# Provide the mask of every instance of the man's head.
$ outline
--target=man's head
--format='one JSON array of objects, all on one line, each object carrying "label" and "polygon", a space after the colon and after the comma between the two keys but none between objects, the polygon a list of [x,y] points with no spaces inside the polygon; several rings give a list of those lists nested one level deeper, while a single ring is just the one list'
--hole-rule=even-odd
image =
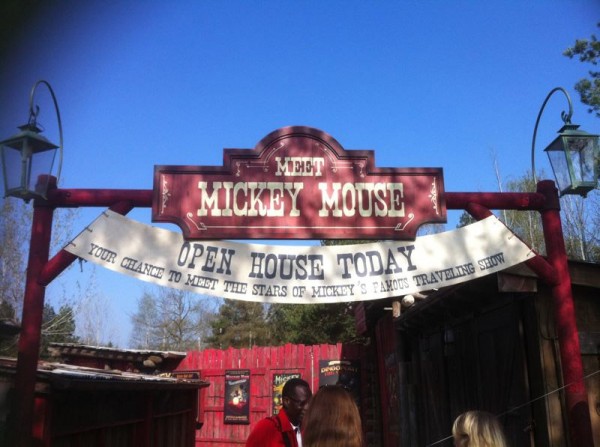
[{"label": "man's head", "polygon": [[282,390],[283,407],[291,423],[296,426],[299,426],[312,396],[310,388],[307,382],[298,378],[292,378],[286,382]]}]

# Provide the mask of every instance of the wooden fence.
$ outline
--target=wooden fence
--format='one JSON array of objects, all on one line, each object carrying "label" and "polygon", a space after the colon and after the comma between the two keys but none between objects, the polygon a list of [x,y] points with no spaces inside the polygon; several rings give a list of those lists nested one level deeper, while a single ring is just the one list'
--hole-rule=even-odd
[{"label": "wooden fence", "polygon": [[[374,434],[378,432],[377,423],[379,412],[375,410],[378,406],[378,391],[374,387],[377,381],[377,373],[371,366],[375,363],[368,358],[369,352],[364,346],[344,344],[307,346],[287,344],[279,347],[256,347],[249,349],[206,350],[190,352],[178,367],[178,371],[200,371],[201,378],[210,383],[209,387],[201,390],[199,410],[199,420],[202,424],[202,428],[196,432],[196,446],[227,447],[242,446],[256,422],[273,413],[273,375],[297,373],[309,383],[313,390],[318,389],[320,381],[320,361],[330,361],[343,360],[358,363],[360,368],[360,382],[359,389],[363,424],[370,446],[381,445]],[[250,370],[250,394],[249,423],[239,424],[225,424],[225,373],[229,370]]]}]

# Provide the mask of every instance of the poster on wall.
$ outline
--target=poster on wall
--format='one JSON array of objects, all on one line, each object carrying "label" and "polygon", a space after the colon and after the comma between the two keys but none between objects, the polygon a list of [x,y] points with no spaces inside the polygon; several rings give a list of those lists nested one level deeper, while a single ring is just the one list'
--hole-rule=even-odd
[{"label": "poster on wall", "polygon": [[319,360],[319,387],[331,385],[338,385],[343,387],[351,393],[356,403],[360,406],[360,361],[356,360]]},{"label": "poster on wall", "polygon": [[249,424],[250,388],[250,370],[225,370],[224,422],[226,424]]},{"label": "poster on wall", "polygon": [[277,373],[273,375],[273,385],[272,400],[273,404],[272,411],[272,415],[277,415],[282,407],[282,393],[283,387],[287,381],[293,378],[301,378],[301,373]]}]

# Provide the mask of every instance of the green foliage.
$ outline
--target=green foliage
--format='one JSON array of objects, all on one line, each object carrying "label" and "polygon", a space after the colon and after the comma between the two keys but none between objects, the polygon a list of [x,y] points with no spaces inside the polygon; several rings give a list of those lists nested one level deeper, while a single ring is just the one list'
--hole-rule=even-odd
[{"label": "green foliage", "polygon": [[261,303],[225,299],[219,310],[218,314],[211,324],[212,330],[212,334],[208,339],[208,344],[212,347],[221,349],[225,349],[230,347],[237,348],[250,348],[254,346],[268,346],[272,344],[271,336],[271,332],[267,324],[265,316],[265,306]]},{"label": "green foliage", "polygon": [[7,301],[1,301],[0,304],[0,320],[10,320],[14,321],[15,319],[15,311],[13,306]]},{"label": "green foliage", "polygon": [[[597,117],[600,117],[600,71],[590,70],[589,72],[590,78],[584,78],[577,82],[575,86],[576,91],[580,94],[580,99],[582,103],[588,105],[590,113],[595,112]],[[588,39],[577,39],[574,45],[563,52],[564,55],[570,58],[578,57],[581,62],[588,63],[596,66],[600,60],[600,43],[594,34]],[[600,27],[600,22],[597,26]]]},{"label": "green foliage", "polygon": [[287,343],[302,344],[314,344],[356,341],[355,321],[351,304],[347,303],[323,304],[319,305],[273,304],[267,307],[260,303],[249,302],[225,299],[216,318],[212,321],[212,336],[208,338],[208,344],[212,347],[220,349],[232,348],[249,348],[255,346],[274,346]]},{"label": "green foliage", "polygon": [[467,211],[464,211],[461,215],[457,224],[457,228],[461,228],[465,226],[469,225],[477,221],[476,220],[476,219],[470,215]]},{"label": "green foliage", "polygon": [[[18,335],[6,335],[4,336],[0,336],[0,356],[16,357],[17,353],[17,345]],[[16,322],[15,309],[7,300],[3,301],[0,301],[0,322],[3,321],[9,324],[13,324]]]},{"label": "green foliage", "polygon": [[590,256],[592,261],[596,263],[600,263],[600,245],[596,245],[590,249]]},{"label": "green foliage", "polygon": [[[333,303],[329,304],[295,305],[291,304],[273,304],[269,309],[267,319],[272,332],[272,340],[274,344],[294,343],[299,344],[318,344],[356,341],[357,337],[352,303]],[[358,244],[375,242],[364,240],[325,240],[320,242],[324,246]]]},{"label": "green foliage", "polygon": [[287,304],[275,304],[270,307],[268,319],[273,332],[273,338],[274,344],[282,344],[289,343],[309,345],[313,344],[345,342],[356,341],[357,337],[353,312],[351,303],[336,303],[332,304],[297,305]]}]

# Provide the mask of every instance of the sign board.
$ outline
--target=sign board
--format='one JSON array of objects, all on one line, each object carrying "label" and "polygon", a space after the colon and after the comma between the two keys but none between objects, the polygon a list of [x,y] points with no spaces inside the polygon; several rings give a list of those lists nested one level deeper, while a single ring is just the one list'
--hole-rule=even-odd
[{"label": "sign board", "polygon": [[64,248],[70,253],[117,272],[159,285],[223,298],[272,303],[303,304],[360,301],[394,297],[441,288],[500,271],[534,257],[535,253],[494,216],[451,231],[418,237],[413,241],[383,241],[346,245],[274,246],[227,241],[186,241],[180,233],[143,224],[107,209]]},{"label": "sign board", "polygon": [[269,134],[253,149],[224,149],[224,166],[155,166],[152,213],[152,221],[176,223],[182,230],[186,240],[213,239],[370,239],[413,240],[419,226],[425,223],[446,223],[446,210],[443,189],[442,168],[375,168],[373,150],[344,150],[338,142],[326,133],[309,127],[285,127]]}]

